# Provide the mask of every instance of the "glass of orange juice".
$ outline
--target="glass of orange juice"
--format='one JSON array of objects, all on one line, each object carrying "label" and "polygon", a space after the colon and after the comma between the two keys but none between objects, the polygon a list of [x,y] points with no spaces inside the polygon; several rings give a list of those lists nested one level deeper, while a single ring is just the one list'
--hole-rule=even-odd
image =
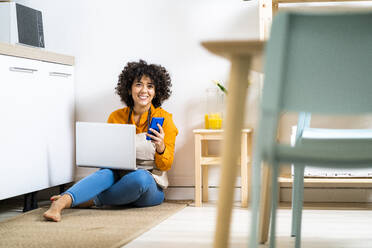
[{"label": "glass of orange juice", "polygon": [[222,128],[223,116],[222,111],[224,107],[223,102],[223,93],[217,88],[208,88],[206,91],[206,113],[204,116],[205,128],[208,129],[220,129]]}]

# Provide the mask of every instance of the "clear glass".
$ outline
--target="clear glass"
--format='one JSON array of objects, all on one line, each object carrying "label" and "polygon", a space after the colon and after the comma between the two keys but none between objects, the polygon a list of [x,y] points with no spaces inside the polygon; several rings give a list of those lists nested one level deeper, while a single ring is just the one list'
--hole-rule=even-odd
[{"label": "clear glass", "polygon": [[223,118],[224,102],[224,94],[220,89],[216,88],[209,88],[207,89],[206,90],[206,105],[205,124],[205,128],[208,129],[221,129],[222,127]]}]

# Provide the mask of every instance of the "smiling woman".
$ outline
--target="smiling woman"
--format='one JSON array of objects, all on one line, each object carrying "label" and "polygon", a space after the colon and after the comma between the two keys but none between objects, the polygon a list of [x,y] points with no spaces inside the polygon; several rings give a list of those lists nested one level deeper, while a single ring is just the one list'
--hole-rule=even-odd
[{"label": "smiling woman", "polygon": [[134,101],[138,111],[134,111],[137,112],[140,110],[137,108],[144,108],[148,107],[151,103],[155,95],[155,88],[154,84],[151,79],[148,76],[144,75],[138,80],[136,79],[134,83],[132,85],[131,91],[132,97]]},{"label": "smiling woman", "polygon": [[[163,117],[170,114],[160,108],[161,104],[170,97],[171,93],[170,87],[172,86],[169,74],[165,68],[159,65],[149,64],[142,60],[138,62],[129,62],[124,68],[122,72],[119,76],[119,81],[115,91],[120,97],[122,102],[128,106],[126,109],[127,123],[135,123],[137,133],[146,132],[149,127],[150,121],[150,117]],[[163,128],[159,127],[161,133],[152,130],[156,136],[151,137],[156,147],[157,154],[164,154],[166,147],[165,143],[166,139]],[[119,109],[119,113],[116,111],[110,115],[108,122],[113,123],[122,123],[122,116],[115,116],[121,112]],[[165,166],[169,169],[173,160],[174,146],[173,144],[172,159],[168,160],[169,156],[166,156],[167,160],[158,161],[157,165],[167,161]],[[171,118],[171,122],[174,127],[173,121]],[[147,117],[143,114],[147,112]],[[162,127],[166,127],[166,122]],[[155,155],[155,161],[157,161],[157,157]]]},{"label": "smiling woman", "polygon": [[[159,65],[147,64],[144,60],[137,62],[129,62],[119,76],[116,92],[127,107],[116,110],[108,117],[108,123],[127,124],[135,124],[137,136],[145,142],[150,142],[146,149],[147,154],[152,154],[149,162],[154,165],[154,169],[149,171],[140,169],[133,171],[127,171],[107,169],[102,169],[82,179],[61,195],[51,197],[52,205],[44,214],[45,219],[57,222],[61,220],[61,211],[65,208],[78,206],[129,205],[139,207],[153,206],[161,204],[164,199],[163,189],[167,187],[166,171],[170,169],[173,163],[175,142],[178,131],[172,119],[172,115],[160,107],[163,102],[170,97],[171,78],[165,68]],[[147,133],[150,121],[152,117],[160,117],[164,118],[163,126],[158,125],[159,132],[151,128],[152,135]],[[150,137],[152,141],[146,141],[146,135]],[[137,159],[146,159],[138,157],[137,152]]]},{"label": "smiling woman", "polygon": [[131,94],[133,82],[137,81],[141,81],[143,75],[144,76],[149,79],[151,83],[155,86],[155,90],[156,94],[152,102],[155,108],[160,107],[164,101],[170,97],[171,93],[170,87],[172,86],[171,81],[169,74],[165,68],[159,65],[151,64],[147,64],[144,60],[139,60],[139,62],[129,62],[124,68],[122,72],[119,76],[119,82],[116,88],[116,92],[120,97],[122,102],[129,107],[134,107],[134,98],[132,98]]}]

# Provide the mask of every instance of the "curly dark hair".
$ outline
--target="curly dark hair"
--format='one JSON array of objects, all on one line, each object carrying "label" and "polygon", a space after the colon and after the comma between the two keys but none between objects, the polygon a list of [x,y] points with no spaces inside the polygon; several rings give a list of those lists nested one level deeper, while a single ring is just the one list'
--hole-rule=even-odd
[{"label": "curly dark hair", "polygon": [[116,92],[120,97],[122,102],[128,106],[132,108],[134,106],[134,102],[131,94],[130,94],[132,85],[135,81],[139,81],[143,76],[147,76],[151,79],[155,86],[155,96],[152,101],[155,108],[160,107],[163,102],[170,97],[171,93],[172,93],[170,89],[172,85],[170,76],[166,69],[160,65],[150,64],[143,60],[139,60],[139,62],[129,62],[124,68],[119,76],[117,87],[115,88]]}]

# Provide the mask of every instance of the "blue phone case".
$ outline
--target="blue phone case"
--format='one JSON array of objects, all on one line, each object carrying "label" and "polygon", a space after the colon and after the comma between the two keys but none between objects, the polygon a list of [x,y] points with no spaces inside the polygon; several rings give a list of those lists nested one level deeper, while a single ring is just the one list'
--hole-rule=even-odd
[{"label": "blue phone case", "polygon": [[[152,117],[150,127],[151,128],[159,132],[160,132],[160,131],[157,125],[159,123],[162,127],[164,120],[164,118],[162,117]],[[146,140],[151,140],[151,138],[147,136],[146,135]],[[148,132],[149,134],[153,135],[153,134],[149,129]]]}]

